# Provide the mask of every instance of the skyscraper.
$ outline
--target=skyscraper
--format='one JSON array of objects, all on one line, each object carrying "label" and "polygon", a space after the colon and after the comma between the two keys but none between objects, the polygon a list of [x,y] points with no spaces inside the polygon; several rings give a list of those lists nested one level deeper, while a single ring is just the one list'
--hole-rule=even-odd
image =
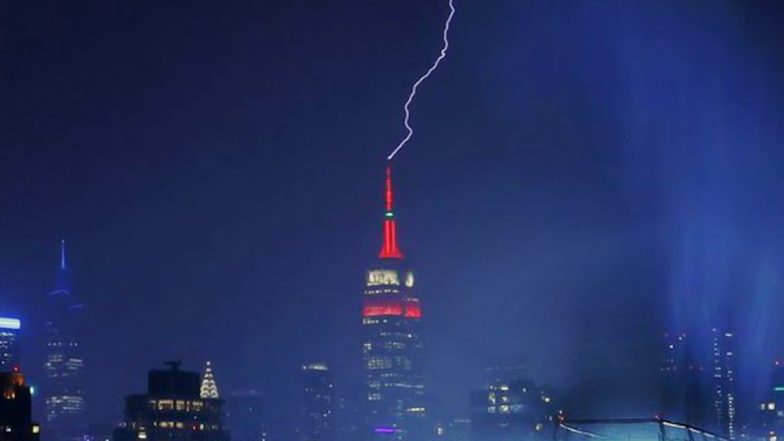
[{"label": "skyscraper", "polygon": [[661,412],[663,417],[682,422],[713,432],[733,440],[736,436],[736,414],[735,369],[734,334],[717,328],[703,329],[701,333],[697,331],[688,334],[684,333],[665,333],[665,353],[661,369],[663,384],[663,400]]},{"label": "skyscraper", "polygon": [[424,400],[424,384],[422,371],[423,349],[421,330],[422,311],[418,297],[414,294],[414,276],[412,271],[405,267],[403,255],[397,243],[397,227],[393,204],[393,194],[391,168],[386,167],[385,210],[383,225],[383,242],[377,260],[366,273],[362,315],[363,339],[363,359],[365,375],[366,431],[368,438],[407,439],[420,430],[426,415]]},{"label": "skyscraper", "polygon": [[19,333],[21,326],[21,322],[18,318],[0,317],[0,372],[8,372],[19,367],[20,363],[19,348],[18,339],[19,341]]},{"label": "skyscraper", "polygon": [[336,401],[333,377],[328,365],[324,363],[310,363],[302,366],[303,381],[302,410],[302,420],[298,430],[300,441],[335,441],[335,407]]},{"label": "skyscraper", "polygon": [[81,310],[83,306],[71,292],[70,274],[66,259],[65,241],[61,241],[59,262],[54,290],[47,295],[47,318],[45,324],[46,345],[44,358],[44,381],[43,388],[45,412],[45,430],[48,441],[79,441],[87,431],[85,411],[84,371],[85,367],[78,329]]},{"label": "skyscraper", "polygon": [[733,333],[721,330],[717,328],[712,328],[711,333],[712,355],[712,388],[716,427],[720,434],[730,439],[735,439],[736,402],[735,385],[735,366],[734,337]]},{"label": "skyscraper", "polygon": [[662,385],[662,401],[660,411],[660,416],[669,419],[703,428],[710,419],[706,404],[709,394],[704,391],[704,366],[703,357],[697,355],[692,340],[686,333],[679,332],[664,333],[664,354],[660,370]]}]

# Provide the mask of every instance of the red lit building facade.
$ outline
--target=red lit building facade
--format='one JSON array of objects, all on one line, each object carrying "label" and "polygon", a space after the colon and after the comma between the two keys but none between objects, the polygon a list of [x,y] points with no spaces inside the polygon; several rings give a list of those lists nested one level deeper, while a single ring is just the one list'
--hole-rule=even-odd
[{"label": "red lit building facade", "polygon": [[393,205],[393,195],[391,170],[387,167],[385,196],[386,208],[383,224],[383,243],[377,261],[366,273],[362,315],[363,339],[363,359],[365,375],[365,389],[366,429],[367,439],[422,439],[417,434],[425,427],[426,411],[424,400],[424,384],[422,371],[423,347],[421,336],[422,307],[415,293],[413,272],[405,266],[403,255],[397,244],[397,228]]}]

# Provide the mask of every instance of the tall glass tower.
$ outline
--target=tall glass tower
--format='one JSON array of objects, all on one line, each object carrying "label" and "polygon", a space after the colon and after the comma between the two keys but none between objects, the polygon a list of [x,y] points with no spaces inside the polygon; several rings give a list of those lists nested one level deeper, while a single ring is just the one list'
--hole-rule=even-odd
[{"label": "tall glass tower", "polygon": [[82,305],[71,292],[70,274],[66,259],[65,241],[60,242],[60,258],[54,290],[47,295],[48,310],[45,324],[46,344],[44,359],[44,380],[43,389],[45,412],[44,429],[48,439],[52,441],[77,441],[82,439],[87,430],[85,411],[84,371],[85,367],[83,354],[78,335],[78,328]]},{"label": "tall glass tower", "polygon": [[720,434],[732,440],[736,438],[735,424],[736,416],[735,369],[734,336],[732,332],[723,331],[717,328],[711,328],[713,393],[713,402],[717,429]]},{"label": "tall glass tower", "polygon": [[423,347],[421,336],[422,311],[419,299],[415,294],[413,272],[406,268],[403,256],[397,244],[397,228],[393,205],[393,194],[391,168],[386,168],[385,208],[382,247],[377,260],[366,273],[362,315],[363,341],[363,358],[365,378],[366,439],[392,439],[399,440],[417,438],[426,417],[424,398],[425,390],[422,371]]}]

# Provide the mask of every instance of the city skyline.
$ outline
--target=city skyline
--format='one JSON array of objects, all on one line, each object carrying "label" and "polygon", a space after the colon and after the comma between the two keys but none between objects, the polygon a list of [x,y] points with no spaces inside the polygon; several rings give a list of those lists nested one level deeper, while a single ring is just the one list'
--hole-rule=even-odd
[{"label": "city skyline", "polygon": [[[21,366],[28,383],[43,392],[44,311],[62,255],[56,244],[67,239],[73,291],[83,300],[85,393],[90,422],[114,422],[123,412],[122,396],[144,389],[144,373],[164,360],[213,361],[218,368],[222,396],[252,389],[277,404],[287,425],[299,403],[287,393],[300,387],[299,367],[310,359],[327,362],[343,398],[362,396],[362,274],[374,264],[386,157],[403,134],[400,105],[441,48],[446,2],[363,3],[314,1],[308,8],[275,1],[260,5],[103,5],[0,5],[0,316],[21,319]],[[424,381],[439,413],[461,416],[470,414],[469,391],[484,389],[483,368],[494,357],[519,357],[533,383],[553,388],[595,414],[655,415],[666,334],[688,333],[690,345],[710,350],[712,328],[733,334],[733,387],[744,401],[763,400],[773,360],[784,358],[784,327],[776,313],[784,307],[784,245],[778,235],[784,216],[779,203],[784,113],[782,9],[771,5],[693,4],[669,8],[651,3],[614,1],[572,6],[499,0],[491,5],[457,1],[448,55],[413,103],[416,134],[393,164],[407,259],[423,296]]]}]

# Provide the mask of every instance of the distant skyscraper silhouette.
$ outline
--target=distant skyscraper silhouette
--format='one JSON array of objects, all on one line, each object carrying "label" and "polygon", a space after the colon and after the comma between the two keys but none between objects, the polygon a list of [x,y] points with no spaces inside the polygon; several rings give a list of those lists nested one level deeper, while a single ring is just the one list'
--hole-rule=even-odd
[{"label": "distant skyscraper silhouette", "polygon": [[302,366],[303,381],[302,400],[302,420],[298,432],[300,441],[335,441],[335,410],[336,400],[332,373],[326,363],[310,363]]},{"label": "distant skyscraper silhouette", "polygon": [[414,274],[404,266],[402,253],[397,243],[397,227],[393,204],[394,200],[391,169],[386,167],[385,208],[382,246],[376,263],[367,271],[363,299],[363,356],[365,381],[366,434],[368,438],[395,439],[411,439],[421,429],[426,418],[426,409],[424,401],[425,388],[422,371],[423,353],[421,330],[422,311],[419,299],[414,293]]},{"label": "distant skyscraper silhouette", "polygon": [[87,431],[85,412],[85,392],[84,388],[85,364],[79,334],[79,322],[82,305],[72,293],[70,271],[67,263],[65,241],[60,242],[60,253],[54,290],[47,295],[47,318],[45,324],[46,345],[44,358],[44,380],[43,389],[45,412],[44,430],[48,441],[80,441]]},{"label": "distant skyscraper silhouette", "polygon": [[736,419],[736,404],[735,382],[736,356],[734,350],[734,333],[714,327],[711,331],[711,353],[712,361],[711,365],[713,401],[716,426],[720,434],[730,439],[735,439],[736,435],[735,425]]},{"label": "distant skyscraper silhouette", "polygon": [[687,333],[679,332],[671,332],[664,335],[664,354],[660,370],[662,385],[662,405],[660,409],[661,416],[665,418],[699,427],[706,428],[706,424],[709,419],[706,404],[709,395],[704,389],[704,361],[699,351],[695,351],[694,345]]},{"label": "distant skyscraper silhouette", "polygon": [[689,333],[665,333],[665,351],[661,368],[663,397],[661,412],[662,417],[681,422],[713,432],[730,439],[736,439],[736,397],[735,387],[736,371],[733,333],[719,328],[702,329]]}]

